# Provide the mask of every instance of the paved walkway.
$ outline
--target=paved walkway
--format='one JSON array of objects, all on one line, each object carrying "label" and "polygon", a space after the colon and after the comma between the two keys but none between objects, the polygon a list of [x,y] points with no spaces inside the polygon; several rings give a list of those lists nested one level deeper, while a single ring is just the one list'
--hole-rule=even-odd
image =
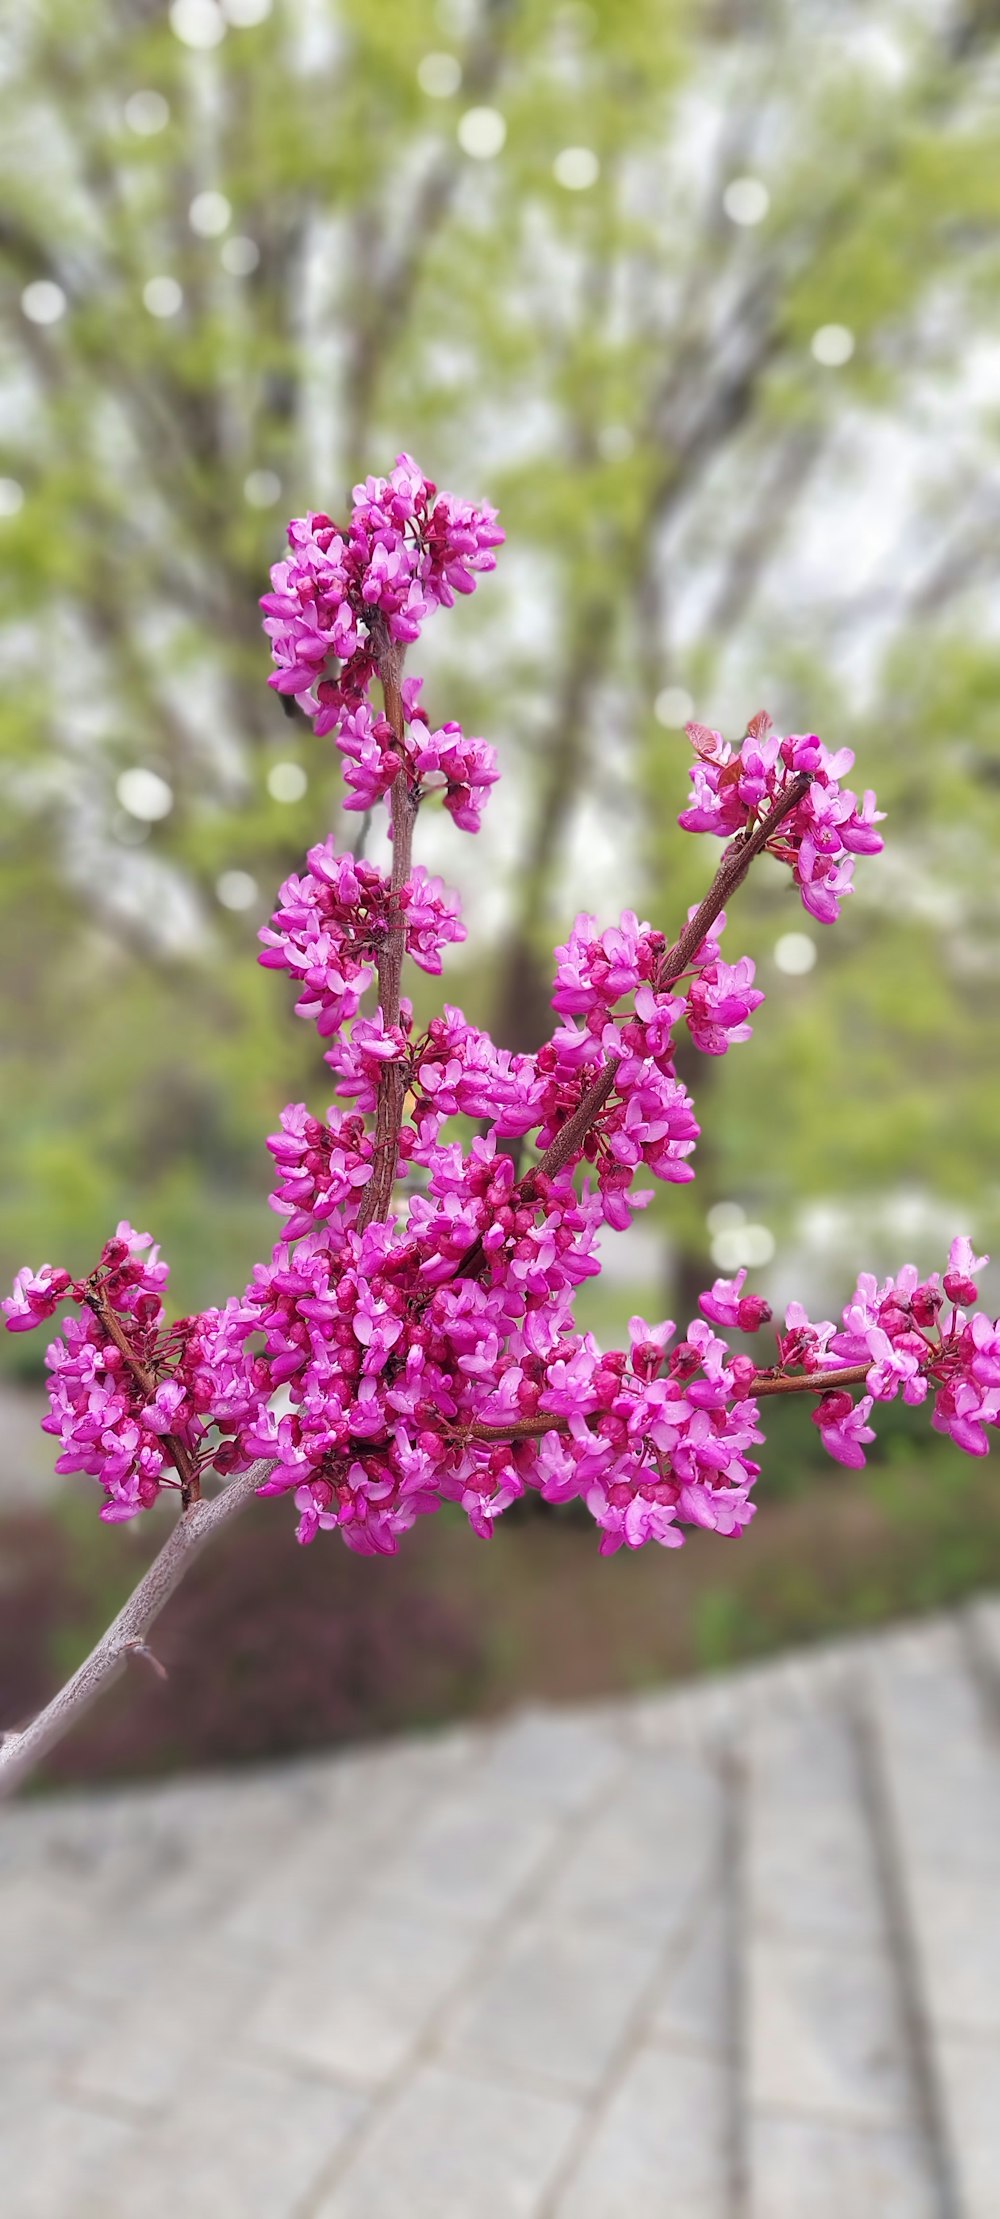
[{"label": "paved walkway", "polygon": [[532,1713],[503,1725],[268,1771],[19,1806],[0,1825],[0,1973],[6,1993],[0,2102],[0,2204],[6,2219],[992,2219],[1000,2213],[1000,1603],[982,1603],[964,1616],[814,1653],[684,1691],[576,1713]]}]

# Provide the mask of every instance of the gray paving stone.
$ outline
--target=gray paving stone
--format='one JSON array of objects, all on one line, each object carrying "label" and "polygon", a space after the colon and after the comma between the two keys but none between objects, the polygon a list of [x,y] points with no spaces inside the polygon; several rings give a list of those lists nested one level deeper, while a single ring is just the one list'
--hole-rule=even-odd
[{"label": "gray paving stone", "polygon": [[750,2136],[747,2219],[940,2219],[940,2206],[919,2139],[903,2131],[873,2130],[775,2113],[756,2117]]},{"label": "gray paving stone", "polygon": [[610,1789],[623,1767],[625,1756],[619,1710],[610,1706],[585,1712],[536,1710],[523,1714],[498,1730],[487,1768],[491,1788],[526,1802],[534,1810],[550,1810],[568,1815],[584,1809],[602,1789]]},{"label": "gray paving stone", "polygon": [[249,2008],[259,2000],[264,1974],[244,1957],[236,1956],[215,1938],[201,1938],[166,1954],[153,1977],[149,1977],[115,2010],[102,2013],[99,2040],[87,2039],[70,2073],[70,2087],[78,2101],[109,2099],[152,2109],[180,2096],[190,2075],[193,2056],[232,2054],[239,2042]]},{"label": "gray paving stone", "polygon": [[1000,1836],[1000,1764],[994,1723],[983,1691],[970,1672],[957,1627],[937,1628],[933,1642],[901,1641],[871,1684],[872,1713],[885,1793],[889,1839],[899,1880],[945,2144],[963,2219],[994,2219],[1000,2210],[1000,2012],[995,1991],[1000,1962],[1000,1894],[996,1885]]},{"label": "gray paving stone", "polygon": [[304,1816],[291,1832],[283,1854],[272,1855],[261,1868],[248,1868],[244,1879],[235,1878],[221,1923],[224,1936],[267,1960],[279,1960],[310,1943],[318,1929],[330,1923],[344,1899],[352,1903],[390,1857],[401,1833],[408,1837],[435,1795],[464,1764],[435,1762],[439,1751],[417,1751],[419,1762],[338,1763],[335,1786],[320,1817]]},{"label": "gray paving stone", "polygon": [[735,2023],[736,1985],[730,1951],[736,1946],[732,1907],[722,1890],[727,1881],[699,1900],[654,1989],[649,2021],[651,2034],[675,2046],[713,2055],[730,2053],[736,2044],[738,2030]]},{"label": "gray paving stone", "polygon": [[749,1939],[747,1977],[749,1997],[748,2099],[752,2109],[779,2109],[871,2126],[907,2126],[913,2119],[915,2104],[896,1994],[895,1969],[887,1952],[764,1934]]},{"label": "gray paving stone", "polygon": [[316,2208],[315,2219],[533,2219],[579,2126],[580,2114],[571,2102],[522,2088],[491,2084],[432,2065],[419,2070],[393,2105],[385,2112],[342,2180]]},{"label": "gray paving stone", "polygon": [[982,1692],[969,1672],[958,1628],[946,1624],[921,1638],[910,1634],[885,1653],[880,1669],[870,1680],[870,1702],[890,1795],[911,1861],[939,1863],[954,1874],[995,1876],[1000,1826],[1000,1765],[996,1732]]},{"label": "gray paving stone", "polygon": [[727,2219],[731,2208],[732,2143],[728,2108],[728,2075],[721,2061],[646,2047],[635,2056],[556,2206],[556,2219]]},{"label": "gray paving stone", "polygon": [[965,1618],[975,1644],[996,1688],[1000,1686],[1000,1599],[986,1596],[977,1600],[966,1608]]},{"label": "gray paving stone", "polygon": [[[0,2208],[8,2219],[384,2219],[712,2219],[729,2210],[731,2153],[744,2152],[748,2219],[939,2219],[939,2178],[952,2167],[954,2219],[1000,2219],[1000,1707],[1000,1602],[967,1614],[785,1661],[664,1697],[570,1713],[535,1711],[503,1724],[226,1776],[25,1803],[0,1819]],[[923,2121],[920,2026],[941,2149]]]},{"label": "gray paving stone", "polygon": [[576,1838],[546,1894],[546,1906],[555,1919],[571,1917],[623,1926],[656,1941],[679,1929],[704,1886],[705,1876],[719,1855],[724,1814],[723,1787],[717,1771],[694,1755],[667,1749],[636,1754],[606,1809]]},{"label": "gray paving stone", "polygon": [[914,1862],[908,1874],[909,1902],[917,1936],[922,1977],[930,2016],[936,2026],[1000,2041],[1000,1840],[997,1842],[997,1870],[992,1883],[981,1875],[956,1874]]},{"label": "gray paving stone", "polygon": [[745,1779],[744,1840],[746,1910],[755,1930],[763,1924],[775,1931],[842,1942],[880,1944],[885,1934],[874,1842],[864,1800],[857,1743],[848,1716],[817,1702],[811,1716],[786,1715],[755,1722],[744,1741]]},{"label": "gray paving stone", "polygon": [[5,1964],[1,1967],[3,2006],[0,2016],[0,2090],[7,2097],[15,2079],[39,2087],[62,2085],[68,2069],[101,2040],[104,2019],[98,2011],[86,2008],[48,1977],[39,1980],[32,1991],[15,1998],[8,1987]]},{"label": "gray paving stone", "polygon": [[[130,2146],[118,2163],[106,2169],[96,2219],[291,2219],[363,2112],[362,2100],[346,2091],[260,2064],[213,2059],[199,2062],[186,2097],[162,2113],[155,2127]],[[78,2219],[71,2204],[51,2219]]]},{"label": "gray paving stone", "polygon": [[0,1962],[6,2011],[14,2015],[22,1999],[29,2000],[40,1986],[54,1989],[68,1960],[85,1944],[93,1925],[89,1903],[78,1904],[71,1893],[55,1884],[52,1874],[44,1869],[32,1872],[7,1872],[0,1880]]},{"label": "gray paving stone", "polygon": [[937,2030],[934,2039],[935,2064],[946,2107],[949,2171],[957,2190],[956,2205],[962,2219],[1000,2219],[1000,2045]]},{"label": "gray paving stone", "polygon": [[430,1912],[473,1928],[491,1925],[506,1909],[532,1874],[539,1870],[557,1840],[558,1820],[551,1807],[531,1808],[516,1793],[485,1779],[473,1782],[433,1805],[423,1821],[408,1830],[397,1854],[380,1868],[371,1896],[373,1906],[409,1906],[416,1916]]},{"label": "gray paving stone", "polygon": [[135,2136],[132,2128],[118,2118],[87,2111],[57,2098],[37,2107],[25,2102],[22,2089],[12,2105],[0,2104],[0,2175],[4,2219],[102,2219],[108,2208],[104,2201],[107,2176],[118,2160],[127,2153]]},{"label": "gray paving stone", "polygon": [[337,2076],[353,2087],[374,2088],[399,2069],[411,2053],[432,2017],[467,1970],[475,1952],[475,1939],[453,1926],[386,1910],[375,1913],[364,1909],[345,1919],[329,1933],[317,1933],[312,1947],[285,1966],[247,2027],[247,2039],[258,2050]]},{"label": "gray paving stone", "polygon": [[680,1688],[636,1698],[630,1706],[627,1731],[638,1746],[683,1746],[709,1751],[728,1747],[754,1723],[810,1712],[823,1700],[843,1700],[857,1684],[867,1662],[878,1650],[882,1636],[865,1641],[854,1636],[730,1673],[697,1681]]},{"label": "gray paving stone", "polygon": [[610,1927],[555,1926],[545,1916],[520,1925],[496,1964],[452,2020],[445,2045],[448,2056],[518,2072],[583,2092],[598,2084],[625,2033],[651,1972],[648,1951],[642,1940]]}]

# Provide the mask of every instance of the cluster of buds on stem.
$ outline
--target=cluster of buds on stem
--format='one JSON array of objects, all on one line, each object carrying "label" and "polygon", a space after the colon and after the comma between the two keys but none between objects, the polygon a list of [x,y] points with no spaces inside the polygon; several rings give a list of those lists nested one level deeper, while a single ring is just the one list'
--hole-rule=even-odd
[{"label": "cluster of buds on stem", "polygon": [[[733,1348],[724,1333],[758,1334],[771,1312],[744,1277],[716,1281],[685,1331],[633,1318],[627,1350],[605,1350],[574,1322],[575,1290],[598,1271],[601,1228],[625,1228],[651,1195],[640,1180],[690,1181],[699,1127],[674,1057],[679,1027],[708,1056],[747,1042],[762,999],[749,955],[723,955],[726,910],[760,853],[785,862],[812,917],[831,923],[850,888],[855,859],[881,848],[875,797],[843,785],[854,758],[811,735],[778,735],[757,716],[738,747],[692,725],[694,798],[679,822],[726,842],[711,887],[673,941],[629,911],[610,928],[581,916],[556,952],[552,1034],[535,1055],[508,1052],[450,1004],[418,1035],[403,987],[406,960],[438,975],[447,946],[465,938],[457,898],[410,859],[419,811],[437,794],[459,828],[475,833],[497,772],[494,751],[450,722],[433,729],[402,659],[431,610],[473,590],[502,542],[494,511],[442,495],[405,454],[387,478],[359,485],[345,526],[317,513],[294,521],[263,606],[278,688],[344,755],[348,808],[387,807],[391,872],[319,843],[281,890],[259,960],[294,978],[298,1013],[317,1025],[337,1097],[323,1119],[294,1102],[270,1140],[282,1237],[245,1289],[222,1306],[168,1326],[161,1303],[165,1271],[145,1237],[122,1225],[91,1278],[23,1271],[5,1307],[12,1331],[72,1310],[48,1351],[51,1414],[43,1423],[63,1443],[58,1469],[88,1471],[102,1486],[104,1519],[133,1517],[171,1486],[191,1503],[207,1465],[226,1476],[266,1460],[263,1494],[293,1495],[301,1541],[329,1529],[360,1553],[391,1552],[418,1515],[458,1502],[480,1535],[529,1487],[551,1502],[584,1501],[603,1548],[679,1545],[691,1524],[731,1536],[751,1519],[762,1403],[775,1394],[806,1393],[824,1446],[841,1464],[862,1465],[877,1400],[932,1401],[934,1425],[975,1455],[1000,1419],[1000,1334],[977,1306],[980,1259],[958,1238],[941,1284],[908,1266],[881,1287],[863,1275],[838,1327],[790,1306],[772,1362]],[[508,1144],[527,1150],[519,1177]]]}]

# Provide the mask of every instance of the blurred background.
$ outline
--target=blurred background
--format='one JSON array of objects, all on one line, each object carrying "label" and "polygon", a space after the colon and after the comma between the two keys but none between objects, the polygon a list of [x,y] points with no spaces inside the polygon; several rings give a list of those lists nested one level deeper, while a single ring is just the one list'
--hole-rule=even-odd
[{"label": "blurred background", "polygon": [[[996,1116],[1000,840],[998,327],[1000,6],[987,0],[241,0],[27,0],[2,33],[0,442],[2,1047],[0,1277],[45,1258],[83,1270],[123,1213],[164,1243],[178,1313],[226,1296],[273,1238],[265,1137],[288,1099],[329,1100],[315,1039],[254,953],[278,881],[341,816],[337,757],[270,693],[256,603],[292,512],[343,509],[352,481],[410,447],[438,482],[498,503],[509,540],[496,576],[427,635],[425,699],[497,744],[505,776],[475,843],[425,811],[420,855],[463,891],[470,931],[445,991],[510,1047],[534,1047],[548,1030],[553,945],[581,906],[610,921],[627,905],[672,931],[705,884],[718,850],[681,834],[691,715],[738,736],[755,710],[853,748],[888,812],[887,843],[832,934],[808,920],[779,866],[762,865],[730,923],[730,954],[752,952],[767,996],[751,1048],[686,1067],[704,1129],[694,1186],[662,1192],[587,1293],[586,1323],[616,1339],[631,1311],[685,1318],[709,1277],[745,1264],[775,1304],[841,1305],[859,1267],[939,1266],[952,1231],[1000,1244]],[[511,1515],[489,1549],[442,1516],[388,1566],[293,1544],[293,1520],[271,1504],[201,1565],[162,1623],[168,1687],[132,1685],[59,1756],[63,1774],[157,1768],[307,1745],[544,1694],[623,1688],[954,1596],[1000,1576],[1000,1514],[993,1478],[893,1406],[868,1472],[850,1476],[824,1460],[804,1410],[775,1419],[750,1535],[599,1563],[590,1521],[535,1506]],[[0,1678],[7,1721],[30,1711],[100,1630],[160,1533],[99,1529],[87,1484],[52,1483],[35,1341],[5,1338],[0,1353]]]}]

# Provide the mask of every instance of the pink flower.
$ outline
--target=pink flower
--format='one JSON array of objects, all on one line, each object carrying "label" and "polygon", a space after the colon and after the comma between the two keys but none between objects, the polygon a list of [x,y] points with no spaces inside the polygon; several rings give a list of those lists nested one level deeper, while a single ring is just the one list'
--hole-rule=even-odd
[{"label": "pink flower", "polygon": [[687,728],[699,758],[690,773],[696,799],[678,820],[686,830],[712,832],[728,838],[765,814],[783,795],[794,778],[805,774],[811,783],[768,841],[770,852],[790,864],[806,909],[821,922],[835,921],[841,900],[851,891],[854,853],[876,854],[883,844],[874,826],[882,819],[869,790],[861,802],[838,782],[855,760],[849,748],[830,753],[815,735],[791,735],[783,739],[771,731],[768,717],[755,717],[736,754],[718,734],[692,724]]},{"label": "pink flower", "polygon": [[37,1273],[32,1273],[29,1267],[23,1267],[16,1276],[12,1293],[0,1304],[5,1314],[7,1330],[13,1332],[33,1330],[37,1325],[50,1318],[71,1284],[69,1272],[44,1264]]},{"label": "pink flower", "polygon": [[764,994],[752,986],[756,968],[750,957],[744,957],[734,966],[719,960],[708,963],[696,974],[687,995],[687,1020],[692,1039],[701,1052],[715,1055],[725,1053],[729,1046],[749,1040],[752,1031],[746,1019],[764,1001]]},{"label": "pink flower", "polygon": [[717,1279],[709,1292],[698,1295],[699,1306],[705,1317],[715,1323],[740,1329],[745,1332],[753,1332],[770,1319],[772,1312],[769,1304],[760,1296],[742,1296],[741,1292],[746,1276],[746,1269],[741,1269],[733,1280]]},{"label": "pink flower", "polygon": [[951,1244],[948,1268],[944,1275],[943,1290],[949,1300],[964,1307],[975,1303],[978,1299],[977,1276],[986,1266],[989,1260],[987,1256],[975,1257],[968,1236],[957,1236]]},{"label": "pink flower", "polygon": [[835,1460],[851,1468],[862,1468],[866,1462],[864,1447],[875,1438],[874,1430],[866,1423],[872,1407],[872,1396],[864,1396],[855,1407],[849,1392],[838,1390],[823,1395],[818,1405],[811,1413],[812,1422],[818,1427],[824,1447]]}]

